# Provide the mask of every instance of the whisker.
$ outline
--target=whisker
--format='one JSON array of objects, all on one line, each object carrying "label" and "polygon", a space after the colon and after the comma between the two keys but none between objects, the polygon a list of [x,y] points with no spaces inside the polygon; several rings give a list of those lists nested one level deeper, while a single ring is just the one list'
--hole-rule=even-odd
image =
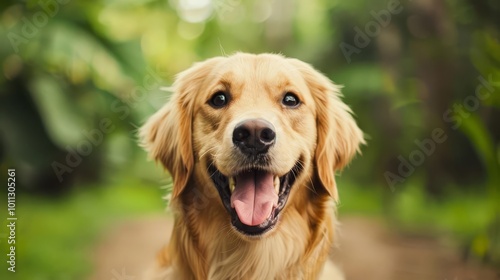
[{"label": "whisker", "polygon": [[209,148],[199,156],[199,159],[202,159],[206,154],[211,152],[217,148],[217,147],[214,146],[214,147]]},{"label": "whisker", "polygon": [[[318,194],[313,184],[312,177],[313,176],[309,175],[308,176],[306,179],[309,184],[306,184],[306,188],[307,188],[312,192],[317,195]],[[297,163],[302,170],[306,169],[305,168],[304,164],[302,160],[299,160]],[[294,176],[297,177],[296,171],[294,170],[292,170]]]}]

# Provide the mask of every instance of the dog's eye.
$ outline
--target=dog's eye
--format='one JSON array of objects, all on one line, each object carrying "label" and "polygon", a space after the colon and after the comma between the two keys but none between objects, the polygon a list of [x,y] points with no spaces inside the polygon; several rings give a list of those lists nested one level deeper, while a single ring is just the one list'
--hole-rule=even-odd
[{"label": "dog's eye", "polygon": [[299,98],[293,93],[289,92],[285,94],[282,100],[282,104],[286,106],[286,107],[290,107],[294,108],[301,104]]},{"label": "dog's eye", "polygon": [[221,108],[228,104],[229,99],[226,93],[221,91],[218,91],[213,95],[209,101],[209,104],[214,108]]}]

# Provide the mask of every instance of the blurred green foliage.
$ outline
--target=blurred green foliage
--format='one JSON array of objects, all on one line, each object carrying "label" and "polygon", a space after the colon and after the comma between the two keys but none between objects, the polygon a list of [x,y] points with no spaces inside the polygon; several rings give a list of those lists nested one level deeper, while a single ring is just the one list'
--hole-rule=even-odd
[{"label": "blurred green foliage", "polygon": [[[351,106],[369,141],[363,152],[342,175],[340,186],[340,212],[384,215],[400,228],[414,231],[428,229],[452,233],[470,255],[488,262],[500,263],[500,127],[498,123],[500,116],[500,3],[491,0],[429,1],[307,1],[182,0],[94,1],[72,0],[9,0],[0,2],[0,60],[3,64],[0,79],[0,162],[2,170],[15,167],[18,175],[18,191],[28,198],[18,201],[25,209],[19,213],[33,220],[33,226],[46,220],[67,225],[51,225],[45,234],[61,239],[79,236],[84,240],[65,240],[70,245],[86,244],[102,224],[96,221],[87,234],[78,230],[80,222],[92,225],[91,217],[106,211],[108,183],[120,178],[137,178],[133,182],[125,185],[142,193],[144,185],[164,185],[161,169],[146,161],[146,156],[136,145],[136,129],[169,99],[161,87],[170,85],[175,75],[197,61],[238,51],[280,53],[309,62],[339,84],[344,85],[345,102]],[[46,262],[37,263],[58,242],[36,244],[28,259],[42,270]],[[418,144],[432,138],[434,129],[442,130],[447,140],[436,144],[428,155]],[[104,199],[98,210],[80,214],[94,195]],[[412,165],[412,172],[401,172],[402,159]],[[30,232],[41,226],[22,229],[28,241],[33,237]],[[87,268],[81,267],[67,273],[82,276]],[[120,205],[112,205],[113,211],[121,212]],[[47,278],[54,276],[47,267]]]}]

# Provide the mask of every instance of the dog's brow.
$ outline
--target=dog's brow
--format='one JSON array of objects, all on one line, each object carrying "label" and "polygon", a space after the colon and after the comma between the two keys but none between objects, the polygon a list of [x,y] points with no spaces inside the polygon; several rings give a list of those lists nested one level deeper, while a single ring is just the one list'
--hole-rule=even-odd
[{"label": "dog's brow", "polygon": [[234,74],[230,72],[225,72],[227,73],[219,74],[215,77],[216,83],[216,85],[222,85],[225,89],[229,91],[231,88],[233,83],[234,78]]},{"label": "dog's brow", "polygon": [[231,84],[230,80],[223,78],[219,81],[219,84],[222,84],[225,88],[229,90],[231,88]]},{"label": "dog's brow", "polygon": [[293,87],[293,86],[289,79],[283,78],[284,79],[280,79],[278,83],[278,88],[283,89],[285,89]]},{"label": "dog's brow", "polygon": [[291,88],[294,88],[294,86],[290,81],[290,80],[285,77],[281,76],[277,78],[276,78],[273,80],[271,80],[266,83],[264,83],[265,89],[271,92],[287,90]]}]

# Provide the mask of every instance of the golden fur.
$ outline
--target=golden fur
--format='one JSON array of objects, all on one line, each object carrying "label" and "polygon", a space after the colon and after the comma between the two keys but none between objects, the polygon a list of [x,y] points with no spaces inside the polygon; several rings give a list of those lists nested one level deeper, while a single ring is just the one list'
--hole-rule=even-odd
[{"label": "golden fur", "polygon": [[[140,131],[142,144],[153,159],[162,163],[173,177],[172,206],[175,211],[175,221],[172,238],[167,246],[160,252],[154,269],[150,272],[149,279],[319,279],[334,240],[335,224],[334,202],[338,198],[334,172],[344,167],[357,152],[360,144],[364,142],[362,134],[351,115],[350,109],[341,101],[339,87],[306,63],[274,54],[263,54],[257,55],[238,53],[228,57],[216,57],[197,64],[178,75],[173,87],[174,91],[170,101],[147,121]],[[273,124],[276,129],[276,143],[269,151],[272,162],[270,168],[274,174],[285,174],[298,159],[303,169],[295,181],[286,205],[275,228],[257,238],[249,238],[234,230],[207,170],[211,159],[222,173],[231,174],[238,167],[240,158],[235,156],[231,141],[231,132],[239,121],[253,117],[263,118]],[[206,104],[214,93],[221,90],[230,91],[232,98],[230,104],[223,110],[215,110]],[[296,93],[303,103],[296,109],[283,108],[280,98],[289,91]],[[333,266],[325,268],[325,274],[334,273],[339,275],[326,275],[328,279],[340,279],[340,274]]]}]

